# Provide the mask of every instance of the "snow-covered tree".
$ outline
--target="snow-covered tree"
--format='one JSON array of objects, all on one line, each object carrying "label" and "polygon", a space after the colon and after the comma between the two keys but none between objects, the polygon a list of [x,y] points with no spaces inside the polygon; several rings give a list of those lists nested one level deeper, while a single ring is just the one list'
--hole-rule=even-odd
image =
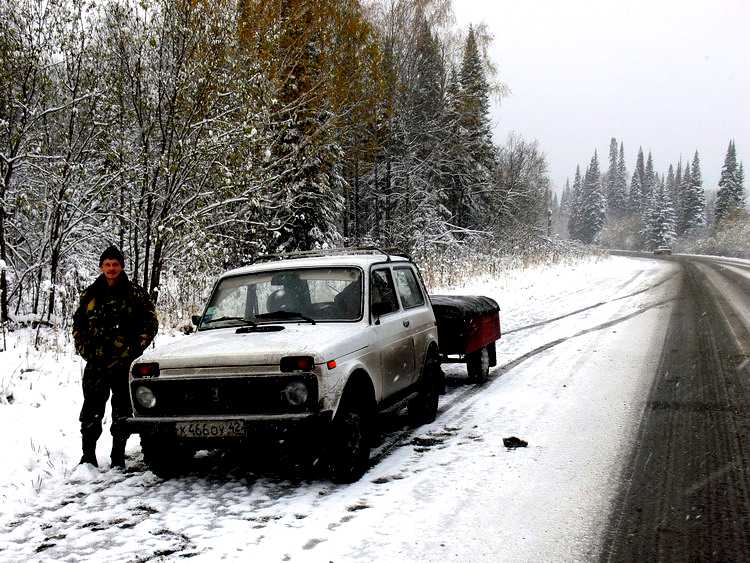
[{"label": "snow-covered tree", "polygon": [[715,221],[719,223],[735,215],[744,209],[745,205],[745,199],[743,181],[744,174],[741,164],[738,166],[734,141],[730,141],[725,158],[721,173],[717,195],[715,213]]},{"label": "snow-covered tree", "polygon": [[605,223],[606,217],[606,202],[603,191],[597,153],[596,150],[586,171],[581,194],[580,213],[580,227],[578,233],[579,240],[588,243],[593,242],[597,237]]},{"label": "snow-covered tree", "polygon": [[496,153],[492,141],[489,111],[489,87],[481,54],[478,46],[474,28],[470,27],[463,50],[463,56],[460,69],[460,76],[462,107],[461,127],[465,133],[465,148],[470,159],[466,180],[467,204],[466,215],[467,221],[466,225],[479,226],[483,221],[484,205],[490,201],[490,194],[493,188],[493,175],[496,164]]},{"label": "snow-covered tree", "polygon": [[579,165],[577,165],[570,199],[570,214],[568,224],[568,231],[570,239],[580,240],[581,234],[582,200],[583,185]]},{"label": "snow-covered tree", "polygon": [[665,182],[662,180],[657,183],[654,191],[649,199],[642,221],[641,239],[647,248],[652,249],[661,246],[671,246],[676,236],[676,217],[669,191],[665,186]]},{"label": "snow-covered tree", "polygon": [[687,165],[683,179],[683,186],[681,202],[681,227],[682,232],[687,232],[693,229],[703,226],[705,223],[705,194],[702,183],[702,177],[698,152],[696,150],[692,163],[688,171]]},{"label": "snow-covered tree", "polygon": [[641,181],[641,176],[636,169],[633,173],[631,180],[629,195],[629,211],[635,215],[639,215],[641,213],[643,206],[643,201]]},{"label": "snow-covered tree", "polygon": [[656,179],[652,156],[651,152],[649,151],[643,175],[642,180],[642,198],[645,206],[649,199],[656,185]]},{"label": "snow-covered tree", "polygon": [[610,143],[609,160],[609,167],[607,173],[607,211],[610,218],[618,218],[623,217],[627,209],[626,175],[622,142],[620,145],[618,154],[618,145],[616,139],[612,138]]}]

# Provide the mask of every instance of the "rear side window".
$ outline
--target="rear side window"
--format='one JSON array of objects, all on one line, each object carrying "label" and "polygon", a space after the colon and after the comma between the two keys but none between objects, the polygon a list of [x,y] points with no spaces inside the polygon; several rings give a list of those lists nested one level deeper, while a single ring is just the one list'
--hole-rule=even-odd
[{"label": "rear side window", "polygon": [[419,284],[413,271],[408,268],[399,268],[394,270],[395,284],[401,299],[403,305],[405,309],[413,308],[424,305],[425,301]]},{"label": "rear side window", "polygon": [[371,304],[382,303],[381,315],[397,311],[399,307],[391,275],[390,270],[386,269],[372,271],[371,296]]}]

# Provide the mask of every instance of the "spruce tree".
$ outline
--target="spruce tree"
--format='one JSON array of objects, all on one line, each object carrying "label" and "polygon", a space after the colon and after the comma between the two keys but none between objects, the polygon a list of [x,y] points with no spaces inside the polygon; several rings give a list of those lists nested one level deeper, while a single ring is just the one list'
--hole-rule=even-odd
[{"label": "spruce tree", "polygon": [[662,246],[670,246],[676,237],[676,218],[669,190],[666,187],[664,181],[660,180],[655,185],[655,189],[650,198],[642,220],[641,238],[647,248],[652,249]]},{"label": "spruce tree", "polygon": [[582,183],[579,164],[577,165],[570,201],[570,213],[568,225],[569,238],[576,240],[580,240],[580,224],[581,212],[582,190]]},{"label": "spruce tree", "polygon": [[585,175],[582,189],[580,209],[580,219],[579,240],[588,243],[594,242],[599,234],[605,223],[606,219],[606,201],[603,193],[597,153],[595,151]]},{"label": "spruce tree", "polygon": [[622,142],[620,144],[619,151],[617,173],[617,186],[616,193],[620,200],[616,205],[620,210],[621,215],[625,215],[628,209],[627,176],[627,172],[624,154],[624,146]]},{"label": "spruce tree", "polygon": [[629,209],[632,214],[637,215],[641,213],[643,205],[642,196],[641,178],[636,168],[632,176],[629,197]]},{"label": "spruce tree", "polygon": [[687,189],[683,190],[682,197],[682,218],[683,232],[687,232],[693,229],[703,226],[705,223],[705,195],[702,184],[702,177],[698,152],[696,150],[690,170],[690,174],[684,174],[689,180],[686,185]]},{"label": "spruce tree", "polygon": [[644,173],[642,180],[642,195],[644,202],[650,198],[656,184],[655,173],[651,151],[648,155]]},{"label": "spruce tree", "polygon": [[487,200],[494,186],[493,175],[497,161],[495,149],[492,141],[489,111],[489,88],[482,59],[478,46],[474,29],[470,26],[464,49],[460,73],[460,79],[462,102],[462,112],[461,125],[465,133],[466,149],[471,164],[466,173],[468,211],[470,215],[469,225],[479,225],[482,221],[482,217],[491,205]]},{"label": "spruce tree", "polygon": [[[610,143],[609,160],[609,168],[607,174],[607,191],[606,195],[608,216],[612,218],[620,218],[624,215],[627,205],[625,183],[621,181],[624,176],[624,158],[620,152],[621,161],[618,160],[618,146],[615,138],[612,138]],[[622,145],[620,147],[622,151]]]},{"label": "spruce tree", "polygon": [[742,185],[744,172],[740,166],[738,169],[734,141],[730,141],[722,169],[716,201],[715,218],[717,223],[721,222],[731,217],[744,208],[744,189]]}]

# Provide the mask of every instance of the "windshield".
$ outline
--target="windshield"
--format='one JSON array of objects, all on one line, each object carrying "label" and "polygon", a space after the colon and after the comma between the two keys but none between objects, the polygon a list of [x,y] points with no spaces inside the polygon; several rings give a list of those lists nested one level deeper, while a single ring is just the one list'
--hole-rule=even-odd
[{"label": "windshield", "polygon": [[269,322],[356,321],[362,317],[362,271],[354,267],[345,268],[313,268],[282,270],[255,273],[227,278],[221,281],[214,292],[200,324],[200,330]]}]

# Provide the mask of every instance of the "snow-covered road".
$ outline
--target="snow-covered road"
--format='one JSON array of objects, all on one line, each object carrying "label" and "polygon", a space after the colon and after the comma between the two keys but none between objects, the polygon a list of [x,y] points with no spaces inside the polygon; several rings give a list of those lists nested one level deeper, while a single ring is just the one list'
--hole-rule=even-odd
[{"label": "snow-covered road", "polygon": [[[56,368],[40,359],[28,376],[38,386],[12,405],[0,405],[0,447],[4,452],[0,498],[4,500],[0,525],[0,560],[143,561],[189,557],[193,560],[317,561],[569,561],[596,557],[625,458],[629,454],[660,355],[679,280],[678,264],[650,259],[612,257],[572,267],[557,266],[498,280],[482,281],[454,292],[492,295],[500,303],[504,336],[498,344],[498,364],[489,383],[479,388],[467,383],[463,366],[448,366],[449,390],[442,398],[436,422],[412,431],[397,423],[373,457],[374,465],[358,483],[343,486],[235,471],[227,475],[219,457],[209,454],[197,462],[194,473],[165,482],[143,468],[137,436],[128,442],[128,472],[77,468],[78,366],[64,357],[57,367],[71,372],[49,389]],[[506,450],[501,438],[514,435],[528,441],[528,448]],[[98,451],[100,461],[107,459],[106,433]],[[8,351],[1,361],[15,362]]]}]

